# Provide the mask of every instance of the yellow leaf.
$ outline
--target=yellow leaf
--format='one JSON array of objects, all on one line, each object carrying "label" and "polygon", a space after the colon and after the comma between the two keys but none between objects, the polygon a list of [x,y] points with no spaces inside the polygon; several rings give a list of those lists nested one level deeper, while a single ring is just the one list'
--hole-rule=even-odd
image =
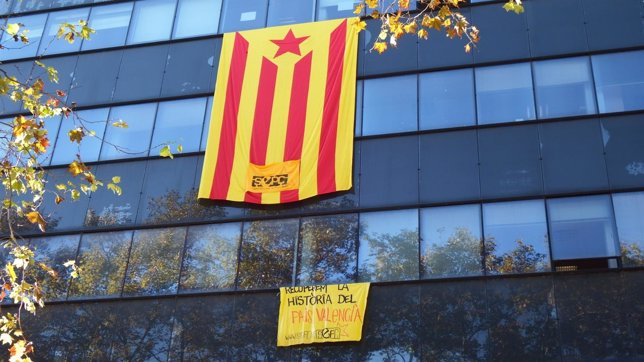
[{"label": "yellow leaf", "polygon": [[366,22],[358,20],[356,20],[352,25],[353,29],[357,32],[364,31],[366,28]]},{"label": "yellow leaf", "polygon": [[159,155],[162,157],[168,157],[172,159],[173,159],[173,155],[172,154],[169,146],[167,145],[166,145],[160,150]]},{"label": "yellow leaf", "polygon": [[443,5],[439,11],[438,16],[438,17],[443,18],[445,18],[451,15],[452,13],[450,9],[447,5]]},{"label": "yellow leaf", "polygon": [[33,212],[30,212],[25,215],[29,221],[33,224],[38,224],[40,230],[44,232],[46,223],[44,219],[40,213],[36,211],[31,211]]},{"label": "yellow leaf", "polygon": [[82,128],[78,127],[68,132],[68,135],[71,142],[75,142],[80,143],[85,135],[84,131]]},{"label": "yellow leaf", "polygon": [[55,203],[58,204],[62,203],[64,200],[61,196],[57,195],[55,197]]},{"label": "yellow leaf", "polygon": [[115,184],[117,184],[121,182],[121,178],[119,176],[116,176],[112,177],[112,182]]},{"label": "yellow leaf", "polygon": [[9,23],[11,24],[7,24],[5,28],[6,33],[12,36],[15,36],[18,32],[20,28],[20,25],[17,23]]},{"label": "yellow leaf", "polygon": [[376,8],[378,5],[379,0],[365,0],[365,2],[369,8]]},{"label": "yellow leaf", "polygon": [[378,41],[373,44],[373,49],[374,49],[380,54],[387,50],[387,43],[385,42]]},{"label": "yellow leaf", "polygon": [[382,30],[379,34],[378,38],[381,40],[385,40],[387,38],[388,32],[386,30]]},{"label": "yellow leaf", "polygon": [[468,53],[471,51],[471,48],[470,44],[466,44],[465,47],[465,52]]},{"label": "yellow leaf", "polygon": [[360,15],[364,9],[364,4],[362,3],[358,4],[357,4],[355,8],[353,13],[357,15]]},{"label": "yellow leaf", "polygon": [[409,0],[398,0],[399,9],[400,8],[405,10],[409,8]]},{"label": "yellow leaf", "polygon": [[128,124],[122,120],[118,120],[118,121],[112,123],[113,128],[114,127],[121,128],[128,128]]},{"label": "yellow leaf", "polygon": [[9,276],[12,283],[14,283],[17,278],[13,265],[11,263],[7,263],[5,269],[7,272]]},{"label": "yellow leaf", "polygon": [[416,22],[412,22],[408,24],[403,26],[405,33],[415,33],[417,29],[417,25]]},{"label": "yellow leaf", "polygon": [[426,39],[428,39],[428,32],[424,29],[420,29],[417,34],[419,38]]},{"label": "yellow leaf", "polygon": [[76,176],[86,171],[87,167],[83,164],[77,161],[74,161],[68,165],[68,170],[73,176]]}]

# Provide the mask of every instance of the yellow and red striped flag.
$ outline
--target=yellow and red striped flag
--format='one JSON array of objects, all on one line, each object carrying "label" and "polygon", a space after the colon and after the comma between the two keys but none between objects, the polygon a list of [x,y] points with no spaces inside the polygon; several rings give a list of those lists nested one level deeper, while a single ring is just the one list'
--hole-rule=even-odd
[{"label": "yellow and red striped flag", "polygon": [[358,19],[343,19],[230,33],[224,35],[205,157],[198,198],[268,204],[284,203],[351,188],[357,49],[358,36],[352,25]]}]

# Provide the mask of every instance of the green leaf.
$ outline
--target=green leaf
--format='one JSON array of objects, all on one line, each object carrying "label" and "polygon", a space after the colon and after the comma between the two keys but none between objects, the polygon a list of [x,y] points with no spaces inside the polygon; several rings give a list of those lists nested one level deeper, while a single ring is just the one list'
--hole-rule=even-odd
[{"label": "green leaf", "polygon": [[169,146],[167,145],[166,145],[160,150],[159,154],[161,157],[165,157],[165,158],[169,157],[169,158],[173,159],[173,155],[172,154]]},{"label": "green leaf", "polygon": [[114,127],[121,128],[128,128],[128,124],[122,120],[118,120],[118,121],[112,123],[113,128]]},{"label": "green leaf", "polygon": [[18,23],[10,23],[9,25],[8,23],[5,29],[6,33],[7,33],[12,36],[15,36],[19,32],[20,26]]},{"label": "green leaf", "polygon": [[177,151],[178,153],[182,153],[183,151],[183,147],[180,143],[177,147]]}]

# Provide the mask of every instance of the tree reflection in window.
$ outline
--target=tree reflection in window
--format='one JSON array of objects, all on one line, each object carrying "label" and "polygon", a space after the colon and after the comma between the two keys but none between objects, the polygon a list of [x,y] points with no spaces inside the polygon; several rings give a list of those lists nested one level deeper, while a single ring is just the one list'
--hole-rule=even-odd
[{"label": "tree reflection in window", "polygon": [[612,195],[620,246],[622,265],[629,267],[644,266],[644,256],[642,252],[644,248],[644,192],[637,192],[633,193],[621,193]]},{"label": "tree reflection in window", "polygon": [[239,275],[238,286],[243,289],[264,288],[271,288],[282,286],[291,285],[293,280],[294,247],[297,241],[299,224],[297,219],[258,221],[244,223],[239,268]]},{"label": "tree reflection in window", "polygon": [[31,239],[30,246],[35,252],[36,263],[42,263],[50,267],[53,274],[41,267],[32,268],[44,296],[45,300],[58,300],[65,299],[70,278],[69,270],[62,265],[69,260],[75,260],[80,240],[80,235],[70,235],[66,236],[59,236]]},{"label": "tree reflection in window", "polygon": [[417,279],[419,274],[418,247],[418,218],[417,209],[392,211],[360,214],[359,274],[359,281],[385,281]]}]

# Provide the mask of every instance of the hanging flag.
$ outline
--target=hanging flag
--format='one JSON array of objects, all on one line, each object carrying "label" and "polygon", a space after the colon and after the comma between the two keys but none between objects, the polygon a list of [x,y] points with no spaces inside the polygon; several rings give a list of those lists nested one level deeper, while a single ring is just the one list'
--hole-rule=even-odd
[{"label": "hanging flag", "polygon": [[352,25],[358,19],[343,19],[278,27],[224,34],[207,145],[198,198],[268,204],[292,202],[323,194],[350,189],[352,185],[352,167],[356,69],[358,36]]}]

